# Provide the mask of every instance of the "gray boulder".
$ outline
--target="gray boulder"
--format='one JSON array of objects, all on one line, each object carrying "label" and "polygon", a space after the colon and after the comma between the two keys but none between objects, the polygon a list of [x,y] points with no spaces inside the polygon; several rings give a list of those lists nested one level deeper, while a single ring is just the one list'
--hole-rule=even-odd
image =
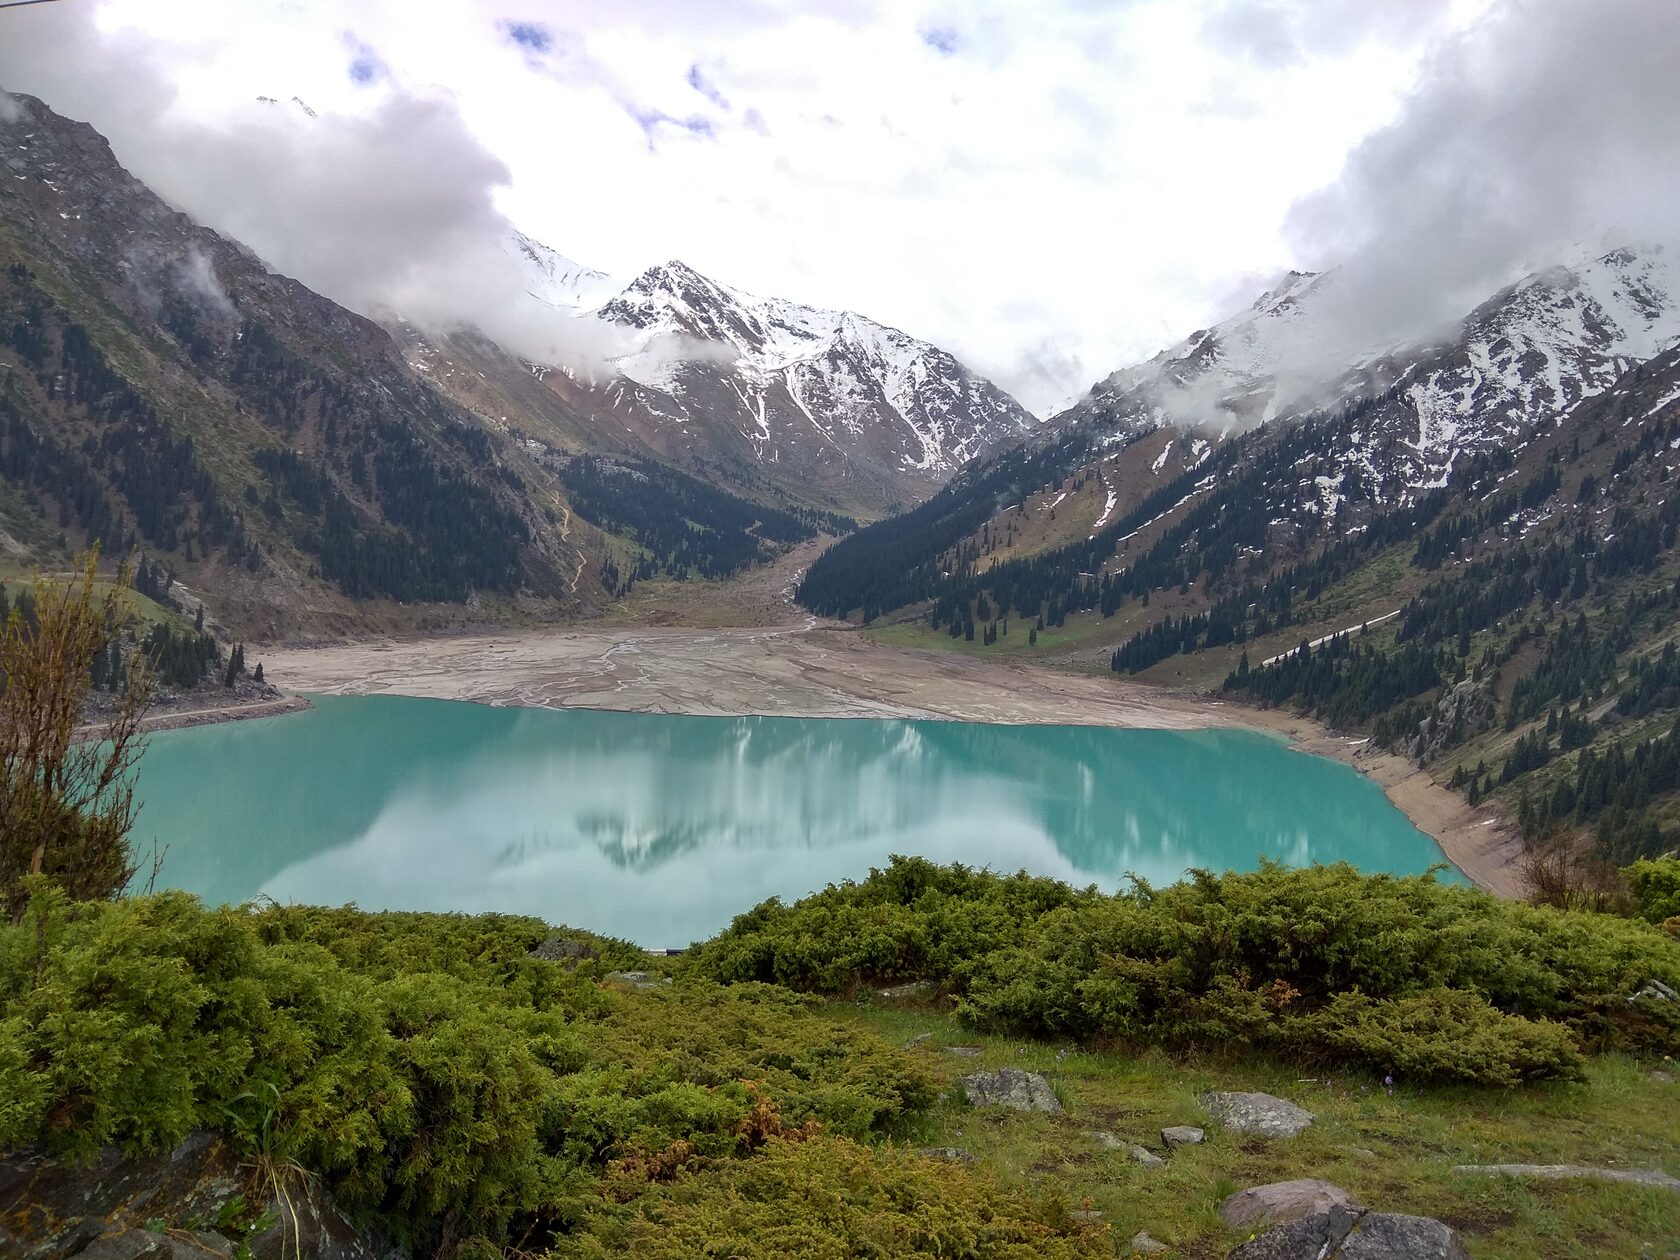
[{"label": "gray boulder", "polygon": [[1336,1208],[1275,1227],[1229,1252],[1228,1260],[1380,1260],[1469,1260],[1468,1253],[1456,1232],[1442,1222],[1429,1218]]},{"label": "gray boulder", "polygon": [[1231,1194],[1219,1205],[1218,1214],[1228,1228],[1239,1229],[1254,1225],[1279,1225],[1339,1208],[1357,1210],[1361,1206],[1345,1191],[1331,1183],[1316,1179],[1298,1179],[1256,1186]]},{"label": "gray boulder", "polygon": [[1628,998],[1628,1005],[1650,1004],[1662,1007],[1671,1007],[1680,1006],[1680,993],[1662,981],[1651,979],[1646,982]]},{"label": "gray boulder", "polygon": [[1205,1141],[1205,1131],[1200,1127],[1185,1125],[1165,1127],[1160,1132],[1162,1143],[1170,1150],[1180,1146],[1199,1144]]},{"label": "gray boulder", "polygon": [[1141,1230],[1128,1241],[1126,1254],[1133,1256],[1144,1256],[1161,1254],[1169,1250],[1168,1245],[1154,1238],[1146,1230]]},{"label": "gray boulder", "polygon": [[1314,1117],[1311,1113],[1291,1103],[1268,1094],[1255,1092],[1212,1092],[1202,1096],[1200,1101],[1212,1118],[1234,1132],[1275,1139],[1295,1137],[1313,1123]]},{"label": "gray boulder", "polygon": [[994,1072],[982,1072],[963,1077],[960,1082],[969,1103],[974,1106],[1000,1106],[1027,1112],[1060,1113],[1062,1109],[1049,1083],[1042,1075],[1012,1068],[1004,1068]]},{"label": "gray boulder", "polygon": [[1103,1150],[1116,1150],[1125,1149],[1129,1144],[1113,1133],[1108,1131],[1087,1131],[1083,1134]]},{"label": "gray boulder", "polygon": [[1164,1166],[1166,1161],[1141,1145],[1133,1143],[1128,1145],[1127,1150],[1130,1157],[1134,1162],[1146,1168],[1158,1168]]}]

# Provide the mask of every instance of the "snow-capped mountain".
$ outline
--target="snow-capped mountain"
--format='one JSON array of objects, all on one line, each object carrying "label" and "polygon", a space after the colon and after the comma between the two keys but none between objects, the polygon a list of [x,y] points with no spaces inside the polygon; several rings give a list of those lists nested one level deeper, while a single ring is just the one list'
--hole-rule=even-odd
[{"label": "snow-capped mountain", "polygon": [[854,313],[813,308],[778,298],[760,298],[710,280],[679,261],[651,268],[595,313],[593,318],[637,329],[640,345],[616,363],[622,374],[644,388],[666,393],[689,420],[700,419],[688,402],[705,380],[723,374],[738,399],[737,427],[761,459],[776,461],[802,439],[823,441],[862,462],[878,464],[883,471],[933,483],[994,442],[1027,433],[1036,423],[1018,402],[935,346]]},{"label": "snow-capped mountain", "polygon": [[1059,424],[1084,423],[1112,434],[1112,440],[1122,441],[1165,424],[1194,425],[1220,434],[1275,418],[1281,403],[1279,369],[1292,346],[1308,332],[1314,294],[1325,278],[1317,273],[1291,272],[1276,286],[1259,297],[1249,309],[1213,327],[1197,331],[1143,363],[1124,368],[1099,381],[1088,393],[1055,418]]},{"label": "snow-capped mountain", "polygon": [[1456,340],[1431,352],[1393,355],[1367,367],[1365,375],[1374,382],[1390,377],[1400,394],[1392,406],[1400,443],[1408,450],[1401,470],[1410,485],[1444,484],[1448,470],[1461,455],[1521,443],[1539,426],[1561,424],[1575,405],[1606,390],[1632,366],[1651,358],[1680,339],[1680,256],[1659,246],[1627,248],[1533,274],[1489,299],[1463,322]]},{"label": "snow-capped mountain", "polygon": [[1281,419],[1362,406],[1363,422],[1329,443],[1325,456],[1356,464],[1388,493],[1443,484],[1453,464],[1464,456],[1522,441],[1538,425],[1560,422],[1573,405],[1606,389],[1627,369],[1680,340],[1680,260],[1672,250],[1655,245],[1621,249],[1534,273],[1492,296],[1445,336],[1423,344],[1356,349],[1337,360],[1337,274],[1293,273],[1239,316],[1193,335],[1147,362],[1116,372],[1051,423],[1057,428],[1086,427],[1105,445],[1122,444],[1163,425],[1203,429],[1217,436]]},{"label": "snow-capped mountain", "polygon": [[[753,295],[708,278],[678,260],[651,267],[624,287],[521,234],[506,243],[521,267],[527,293],[560,316],[594,325],[568,340],[606,348],[603,363],[529,364],[528,368],[598,440],[583,445],[644,449],[731,489],[868,517],[925,499],[968,459],[1031,432],[1039,422],[1016,400],[938,347],[857,314]],[[478,391],[494,365],[459,338],[436,346],[408,339],[413,359],[448,387]],[[563,446],[577,446],[575,424]]]}]

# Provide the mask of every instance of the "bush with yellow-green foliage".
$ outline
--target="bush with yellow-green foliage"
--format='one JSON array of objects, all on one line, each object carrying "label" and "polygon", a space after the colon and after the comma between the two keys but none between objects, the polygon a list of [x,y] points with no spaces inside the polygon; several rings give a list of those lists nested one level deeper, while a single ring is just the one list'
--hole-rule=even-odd
[{"label": "bush with yellow-green foliage", "polygon": [[[112,1143],[136,1152],[167,1148],[199,1126],[225,1131],[252,1158],[321,1175],[342,1204],[424,1253],[566,1235],[593,1210],[609,1162],[683,1143],[699,1158],[724,1159],[741,1151],[741,1127],[762,1094],[791,1125],[815,1120],[835,1136],[876,1137],[934,1099],[933,1089],[900,1052],[814,1012],[812,999],[766,985],[725,989],[696,977],[646,993],[603,982],[596,961],[572,969],[528,955],[550,930],[537,920],[286,908],[209,910],[182,893],[74,905],[42,886],[19,925],[0,928],[0,1151],[36,1141],[75,1157]],[[606,941],[603,954],[634,956]]]},{"label": "bush with yellow-green foliage", "polygon": [[1271,863],[1252,873],[1194,873],[1185,882],[1158,890],[1142,882],[1113,897],[1020,876],[1007,877],[897,858],[863,882],[837,885],[792,906],[766,902],[698,951],[691,965],[721,981],[771,980],[817,991],[840,991],[857,984],[916,979],[937,980],[959,996],[958,1012],[976,1028],[1085,1040],[1102,1038],[1192,1048],[1244,1045],[1299,1059],[1407,1072],[1411,1077],[1495,1084],[1578,1075],[1584,1050],[1680,1051],[1680,1013],[1629,999],[1649,979],[1680,987],[1680,943],[1648,925],[1612,916],[1515,905],[1428,877],[1364,876],[1345,864],[1290,870]]},{"label": "bush with yellow-green foliage", "polygon": [[904,1149],[870,1149],[848,1141],[821,1137],[804,1141],[772,1140],[756,1157],[689,1168],[618,1209],[602,1208],[589,1230],[561,1242],[556,1260],[604,1260],[612,1256],[637,1260],[684,1260],[698,1256],[726,1256],[741,1260],[850,1260],[854,1257],[963,1258],[970,1260],[1084,1260],[1116,1254],[1108,1226],[1075,1221],[1062,1203],[1005,1192],[965,1167],[926,1159]]}]

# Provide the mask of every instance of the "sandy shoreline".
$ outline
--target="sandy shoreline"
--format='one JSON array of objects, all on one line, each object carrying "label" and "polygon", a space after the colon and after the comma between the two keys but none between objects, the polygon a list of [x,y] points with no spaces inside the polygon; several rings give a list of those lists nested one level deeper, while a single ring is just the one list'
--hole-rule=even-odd
[{"label": "sandy shoreline", "polygon": [[1335,758],[1372,777],[1419,829],[1435,839],[1449,860],[1477,885],[1505,898],[1521,896],[1520,847],[1509,826],[1493,810],[1476,809],[1403,758],[1336,735],[1309,719],[1173,692],[1108,676],[1087,675],[950,653],[916,651],[873,644],[852,630],[806,619],[804,623],[755,628],[597,627],[425,639],[377,641],[326,647],[264,651],[268,676],[292,691],[347,695],[394,694],[504,705],[700,715],[904,718],[1015,724],[1059,724],[1181,730],[1238,727],[1281,733],[1303,752]]}]

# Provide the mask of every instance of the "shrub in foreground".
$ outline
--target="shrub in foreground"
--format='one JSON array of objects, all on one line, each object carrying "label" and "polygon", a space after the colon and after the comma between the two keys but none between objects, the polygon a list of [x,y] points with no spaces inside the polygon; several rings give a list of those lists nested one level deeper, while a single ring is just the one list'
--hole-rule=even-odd
[{"label": "shrub in foreground", "polygon": [[528,956],[549,930],[537,920],[275,908],[207,910],[182,893],[74,906],[44,890],[17,927],[0,927],[0,1151],[36,1140],[75,1156],[112,1142],[136,1152],[167,1148],[199,1126],[225,1131],[254,1161],[321,1174],[346,1208],[370,1217],[421,1253],[449,1253],[470,1240],[544,1239],[566,1233],[596,1202],[599,1178],[611,1161],[684,1143],[700,1157],[719,1158],[739,1152],[742,1124],[762,1096],[794,1125],[814,1120],[840,1136],[871,1137],[933,1100],[934,1090],[896,1049],[816,1015],[811,998],[759,985],[726,990],[699,980],[644,993],[603,984],[589,961],[573,971]]},{"label": "shrub in foreground", "polygon": [[[1255,1045],[1304,1059],[1348,1062],[1387,1072],[1404,1060],[1419,1076],[1498,1083],[1579,1072],[1581,1049],[1680,1050],[1680,1014],[1653,1004],[1630,1004],[1628,998],[1650,978],[1680,987],[1680,943],[1644,924],[1609,916],[1508,904],[1428,877],[1363,876],[1345,864],[1290,870],[1271,863],[1250,874],[1200,873],[1162,890],[1143,883],[1114,896],[955,868],[948,880],[917,859],[897,859],[862,883],[836,886],[792,906],[767,902],[696,952],[692,965],[721,980],[773,978],[828,991],[899,978],[937,979],[958,994],[961,1015],[978,1028],[1083,1039],[1116,1038],[1182,1046]],[[904,968],[890,966],[895,943],[937,939],[938,944],[901,952]],[[849,968],[813,968],[807,959],[853,959]],[[979,904],[960,913],[951,906],[954,895]]]}]

